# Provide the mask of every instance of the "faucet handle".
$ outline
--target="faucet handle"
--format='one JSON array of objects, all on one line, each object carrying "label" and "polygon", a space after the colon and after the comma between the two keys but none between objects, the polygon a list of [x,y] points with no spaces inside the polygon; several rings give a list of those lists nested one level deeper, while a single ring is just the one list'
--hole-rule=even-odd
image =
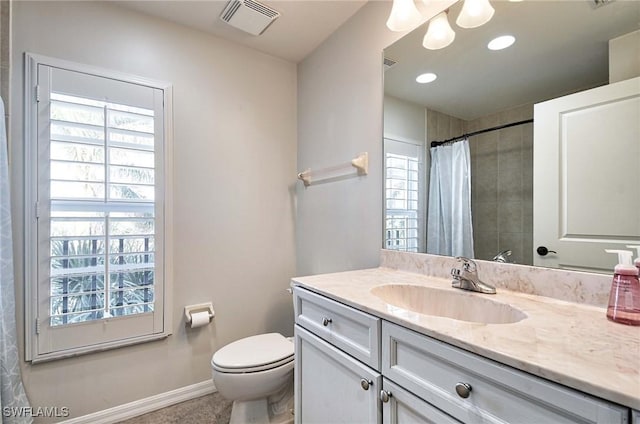
[{"label": "faucet handle", "polygon": [[455,258],[458,262],[462,262],[463,264],[463,269],[468,272],[472,272],[473,273],[477,271],[477,266],[475,262],[471,259],[465,257],[459,256]]}]

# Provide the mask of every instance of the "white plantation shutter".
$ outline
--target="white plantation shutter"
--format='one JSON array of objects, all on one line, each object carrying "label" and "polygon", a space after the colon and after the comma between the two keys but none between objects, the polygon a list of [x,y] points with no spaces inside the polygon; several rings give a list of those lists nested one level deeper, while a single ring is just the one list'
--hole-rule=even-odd
[{"label": "white plantation shutter", "polygon": [[153,311],[154,275],[154,180],[154,111],[57,93],[53,90],[50,94],[50,171],[49,175],[51,256],[50,267],[51,303],[51,325],[60,325],[98,319]]},{"label": "white plantation shutter", "polygon": [[36,86],[37,144],[33,196],[36,206],[34,262],[37,298],[33,360],[63,356],[149,339],[155,335],[167,335],[164,312],[165,276],[165,155],[166,149],[164,105],[168,87],[157,87],[105,76],[41,63],[32,67],[37,70]]},{"label": "white plantation shutter", "polygon": [[388,249],[416,252],[421,251],[424,244],[424,193],[423,165],[424,159],[423,149],[420,145],[388,139],[385,139],[385,222],[384,247]]}]

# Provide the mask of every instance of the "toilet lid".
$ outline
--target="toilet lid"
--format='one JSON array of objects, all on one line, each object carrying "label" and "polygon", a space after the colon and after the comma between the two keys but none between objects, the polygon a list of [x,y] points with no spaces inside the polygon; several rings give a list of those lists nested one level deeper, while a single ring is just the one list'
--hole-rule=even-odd
[{"label": "toilet lid", "polygon": [[294,352],[294,346],[292,342],[279,333],[268,333],[244,338],[227,345],[220,349],[213,355],[212,364],[217,368],[236,370],[261,367],[262,369],[265,365],[272,364],[276,365],[293,358]]}]

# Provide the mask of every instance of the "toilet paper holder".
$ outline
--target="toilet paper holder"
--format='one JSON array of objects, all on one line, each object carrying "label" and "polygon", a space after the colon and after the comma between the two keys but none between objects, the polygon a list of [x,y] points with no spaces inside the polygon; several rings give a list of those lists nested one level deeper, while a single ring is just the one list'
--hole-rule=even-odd
[{"label": "toilet paper holder", "polygon": [[214,318],[215,314],[213,307],[212,302],[205,302],[207,303],[196,304],[185,306],[184,311],[186,324],[189,325],[192,323],[192,314],[200,312],[207,312],[209,316],[209,323]]}]

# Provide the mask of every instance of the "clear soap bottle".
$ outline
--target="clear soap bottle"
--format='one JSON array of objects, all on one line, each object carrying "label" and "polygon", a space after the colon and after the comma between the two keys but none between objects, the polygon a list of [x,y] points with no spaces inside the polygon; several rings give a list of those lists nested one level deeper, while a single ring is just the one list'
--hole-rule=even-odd
[{"label": "clear soap bottle", "polygon": [[640,271],[635,266],[631,264],[632,252],[623,250],[604,250],[608,253],[613,253],[618,254],[619,259],[614,271],[611,289],[607,311],[607,318],[612,321],[627,325],[640,326],[640,282],[638,276]]}]

